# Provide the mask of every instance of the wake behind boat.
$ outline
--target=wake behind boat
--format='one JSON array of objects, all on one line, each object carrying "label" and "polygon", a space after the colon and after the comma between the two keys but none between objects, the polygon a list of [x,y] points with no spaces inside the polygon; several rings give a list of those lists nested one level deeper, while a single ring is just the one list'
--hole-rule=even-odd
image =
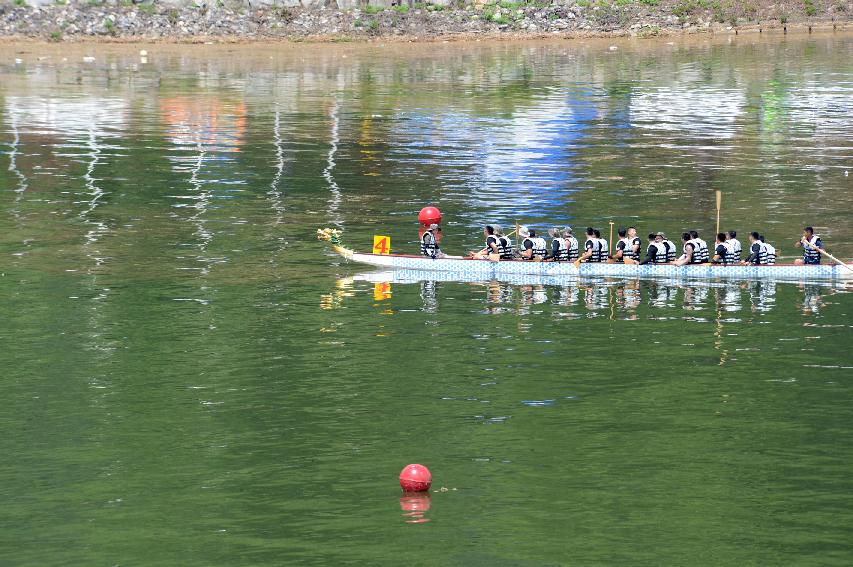
[{"label": "wake behind boat", "polygon": [[341,245],[337,231],[325,229],[318,231],[318,238],[330,241],[334,251],[346,259],[358,263],[388,269],[438,272],[462,281],[519,280],[521,276],[530,276],[533,281],[539,278],[559,280],[582,277],[658,278],[716,280],[721,279],[798,281],[802,282],[853,279],[853,273],[844,266],[836,264],[800,265],[791,264],[751,265],[692,264],[680,266],[668,264],[631,264],[583,263],[576,267],[572,262],[541,262],[518,260],[491,261],[487,259],[455,258],[433,258],[411,255],[359,253]]}]

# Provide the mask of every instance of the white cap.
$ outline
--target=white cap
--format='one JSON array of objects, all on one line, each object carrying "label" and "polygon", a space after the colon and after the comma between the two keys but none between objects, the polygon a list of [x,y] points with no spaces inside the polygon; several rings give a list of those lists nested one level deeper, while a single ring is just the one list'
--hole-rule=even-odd
[{"label": "white cap", "polygon": [[521,226],[518,231],[519,236],[524,238],[529,236],[530,235],[529,230],[527,226]]}]

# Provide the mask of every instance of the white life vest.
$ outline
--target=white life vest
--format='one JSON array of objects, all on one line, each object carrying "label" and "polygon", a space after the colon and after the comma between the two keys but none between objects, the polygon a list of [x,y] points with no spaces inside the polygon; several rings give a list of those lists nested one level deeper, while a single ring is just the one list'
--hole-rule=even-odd
[{"label": "white life vest", "polygon": [[726,263],[729,264],[734,264],[740,262],[742,253],[741,243],[737,239],[734,238],[726,240],[725,244],[727,248],[727,254]]},{"label": "white life vest", "polygon": [[710,256],[708,246],[706,242],[700,238],[696,238],[692,240],[694,241],[698,247],[698,254],[700,262],[707,262],[710,260]]},{"label": "white life vest", "polygon": [[572,236],[566,239],[567,244],[568,252],[567,260],[572,261],[576,260],[579,256],[579,244],[576,238]]},{"label": "white life vest", "polygon": [[599,262],[607,262],[609,255],[609,246],[607,240],[603,239],[597,239],[599,243]]},{"label": "white life vest", "polygon": [[[732,256],[731,247],[730,243],[727,241],[723,241],[725,242],[719,243],[726,249],[722,256],[719,263],[726,265],[730,264]],[[716,249],[717,245],[715,245],[714,254],[715,256],[717,253]]]},{"label": "white life vest", "polygon": [[817,248],[816,244],[819,239],[818,235],[813,235],[809,242],[810,246],[804,246],[804,252],[803,259],[805,264],[809,265],[820,264],[821,260],[821,255]]},{"label": "white life vest", "polygon": [[666,263],[668,257],[667,250],[663,243],[652,242],[648,245],[651,247],[654,247],[654,254],[652,257],[652,262],[657,264],[660,263]]},{"label": "white life vest", "polygon": [[687,245],[690,244],[693,248],[691,260],[691,264],[698,264],[703,262],[702,258],[703,256],[701,245],[698,239],[691,239],[686,242],[684,246],[684,253],[686,257],[687,251]]},{"label": "white life vest", "polygon": [[669,240],[665,240],[661,243],[666,247],[666,262],[672,262],[676,259],[677,253],[677,247],[673,241]]},{"label": "white life vest", "polygon": [[439,249],[434,234],[430,231],[425,231],[421,239],[421,255],[434,258],[438,255]]},{"label": "white life vest", "polygon": [[617,250],[620,243],[623,245],[622,250],[622,258],[628,258],[636,260],[637,259],[633,251],[633,243],[634,239],[626,237],[620,238],[617,244]]},{"label": "white life vest", "polygon": [[513,255],[512,250],[513,250],[512,241],[508,237],[504,236],[498,236],[498,246],[500,253],[500,259],[505,260],[512,259]]},{"label": "white life vest", "polygon": [[569,251],[568,246],[566,239],[559,237],[555,237],[552,242],[558,243],[558,250],[556,251],[554,259],[558,261],[564,261],[568,260],[568,255]]},{"label": "white life vest", "polygon": [[584,253],[586,252],[588,243],[590,246],[591,255],[584,262],[599,262],[600,243],[595,237],[591,236],[587,236],[584,247]]},{"label": "white life vest", "polygon": [[759,242],[760,247],[759,250],[758,264],[763,265],[771,265],[775,264],[776,258],[776,249],[772,245],[763,242]]},{"label": "white life vest", "polygon": [[544,258],[547,253],[547,244],[544,238],[540,237],[532,237],[531,240],[533,243],[533,255],[539,257]]}]

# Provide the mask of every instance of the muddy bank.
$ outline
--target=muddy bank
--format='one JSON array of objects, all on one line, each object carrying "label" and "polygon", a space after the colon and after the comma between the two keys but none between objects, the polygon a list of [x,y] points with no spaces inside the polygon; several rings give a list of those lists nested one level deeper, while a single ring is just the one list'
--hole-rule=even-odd
[{"label": "muddy bank", "polygon": [[852,0],[759,2],[723,0],[578,0],[527,3],[509,2],[449,6],[415,3],[384,7],[366,5],[353,9],[271,6],[254,9],[241,5],[195,3],[180,5],[134,4],[60,3],[42,6],[30,6],[18,1],[0,4],[0,37],[45,39],[53,41],[82,40],[125,41],[155,40],[178,41],[227,41],[272,39],[346,41],[379,38],[413,40],[484,37],[513,37],[624,35],[647,37],[679,33],[796,28],[850,29],[853,6]]}]

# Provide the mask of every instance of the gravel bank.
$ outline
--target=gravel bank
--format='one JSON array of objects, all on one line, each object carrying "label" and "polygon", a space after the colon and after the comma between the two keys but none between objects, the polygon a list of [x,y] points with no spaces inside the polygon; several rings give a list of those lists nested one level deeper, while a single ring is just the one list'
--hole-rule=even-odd
[{"label": "gravel bank", "polygon": [[595,35],[631,35],[643,37],[681,33],[781,28],[791,26],[849,29],[853,13],[853,0],[811,0],[773,3],[726,0],[579,0],[527,3],[507,2],[449,7],[426,4],[406,4],[385,8],[366,5],[359,9],[272,7],[253,9],[240,6],[196,4],[173,7],[151,4],[100,5],[95,2],[59,4],[37,7],[18,5],[20,1],[0,4],[0,37],[45,39],[55,41],[94,39],[108,41],[164,40],[171,41],[227,41],[272,39],[341,41],[396,37],[409,40],[424,40],[454,37],[523,37]]}]

